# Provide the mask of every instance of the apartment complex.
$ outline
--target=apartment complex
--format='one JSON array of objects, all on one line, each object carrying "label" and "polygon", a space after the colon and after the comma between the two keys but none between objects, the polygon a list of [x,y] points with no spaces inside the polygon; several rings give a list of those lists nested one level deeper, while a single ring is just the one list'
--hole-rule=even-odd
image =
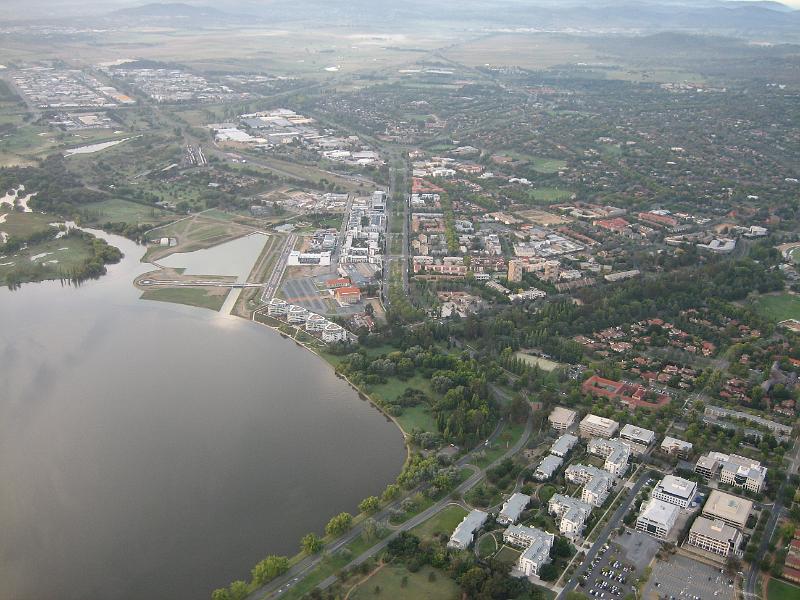
[{"label": "apartment complex", "polygon": [[544,458],[537,467],[534,473],[534,478],[540,481],[545,481],[551,479],[559,467],[561,466],[563,459],[557,456],[551,454]]},{"label": "apartment complex", "polygon": [[581,499],[585,502],[594,506],[601,506],[609,494],[612,484],[613,478],[611,474],[599,468],[590,465],[576,464],[568,466],[565,472],[565,479],[573,483],[583,484]]},{"label": "apartment complex", "polygon": [[447,545],[451,548],[460,550],[464,550],[468,548],[474,540],[474,533],[480,529],[486,521],[489,515],[486,512],[478,510],[473,510],[466,515],[453,532]]},{"label": "apartment complex", "polygon": [[581,422],[579,426],[580,436],[586,438],[596,437],[609,438],[616,433],[619,428],[619,423],[607,418],[597,416],[589,413]]},{"label": "apartment complex", "polygon": [[578,443],[578,437],[571,434],[563,434],[555,441],[550,450],[550,454],[563,458],[567,455],[572,448]]},{"label": "apartment complex", "polygon": [[693,446],[692,443],[668,436],[666,436],[662,442],[660,447],[663,452],[670,455],[675,455],[686,458],[691,454]]},{"label": "apartment complex", "polygon": [[630,455],[630,448],[629,444],[618,439],[592,438],[589,443],[588,448],[589,453],[605,458],[604,469],[615,476],[620,476],[624,474],[627,469]]},{"label": "apartment complex", "polygon": [[497,522],[504,524],[512,524],[516,523],[522,513],[531,501],[531,497],[521,493],[514,493],[503,505],[498,515]]},{"label": "apartment complex", "polygon": [[516,525],[512,525],[506,529],[503,538],[506,543],[515,546],[525,548],[518,560],[517,567],[525,576],[538,576],[541,567],[550,561],[550,553],[555,535],[533,528]]},{"label": "apartment complex", "polygon": [[557,431],[564,431],[571,427],[574,423],[577,415],[575,411],[561,407],[555,407],[548,418],[549,421],[553,429]]},{"label": "apartment complex", "polygon": [[559,530],[561,534],[571,538],[579,537],[582,533],[585,522],[592,510],[592,505],[581,500],[559,494],[554,494],[551,498],[548,504],[548,512],[559,519]]}]

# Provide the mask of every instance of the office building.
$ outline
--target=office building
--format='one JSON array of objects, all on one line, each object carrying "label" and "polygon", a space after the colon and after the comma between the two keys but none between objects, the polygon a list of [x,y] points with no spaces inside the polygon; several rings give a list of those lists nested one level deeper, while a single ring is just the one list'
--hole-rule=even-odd
[{"label": "office building", "polygon": [[559,519],[559,530],[561,534],[571,538],[579,537],[582,533],[584,526],[586,520],[591,513],[592,505],[581,500],[559,494],[554,494],[551,498],[548,504],[548,512]]},{"label": "office building", "polygon": [[579,427],[580,435],[585,438],[595,437],[610,438],[615,434],[619,427],[617,422],[607,418],[597,416],[589,413],[580,423]]},{"label": "office building", "polygon": [[662,501],[655,498],[651,498],[636,520],[636,530],[649,534],[658,539],[665,540],[677,520],[680,510],[677,506]]},{"label": "office building", "polygon": [[744,529],[753,506],[751,501],[716,490],[712,490],[702,510],[702,515],[712,519],[718,519],[732,526],[740,529]]},{"label": "office building", "polygon": [[661,501],[677,506],[682,509],[688,508],[695,496],[697,491],[697,486],[696,482],[691,481],[671,475],[667,475],[657,484],[652,493],[652,497]]},{"label": "office building", "polygon": [[571,427],[574,423],[577,415],[575,411],[561,407],[555,407],[548,418],[549,421],[553,429],[557,431],[564,431]]},{"label": "office building", "polygon": [[694,521],[690,530],[687,543],[691,545],[726,558],[731,555],[739,554],[739,547],[743,536],[737,529],[718,519],[714,520],[701,516]]},{"label": "office building", "polygon": [[693,446],[692,443],[668,436],[666,436],[660,446],[662,451],[670,455],[676,455],[686,459],[691,454]]}]

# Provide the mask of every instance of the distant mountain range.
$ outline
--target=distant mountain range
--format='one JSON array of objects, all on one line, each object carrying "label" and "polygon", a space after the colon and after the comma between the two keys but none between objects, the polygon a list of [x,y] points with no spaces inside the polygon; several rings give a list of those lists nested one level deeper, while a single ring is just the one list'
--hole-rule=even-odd
[{"label": "distant mountain range", "polygon": [[755,34],[768,32],[800,35],[800,12],[778,2],[770,1],[692,0],[440,0],[436,2],[425,0],[406,0],[402,2],[382,0],[349,0],[345,2],[326,0],[234,0],[224,3],[224,11],[210,4],[192,3],[151,3],[115,11],[109,14],[141,21],[180,21],[190,24],[218,25],[231,22],[305,22],[310,24],[346,26],[407,29],[421,23],[436,23],[446,27],[475,27],[477,23],[488,28],[508,27],[605,32],[622,30],[648,32],[670,30],[680,31]]}]

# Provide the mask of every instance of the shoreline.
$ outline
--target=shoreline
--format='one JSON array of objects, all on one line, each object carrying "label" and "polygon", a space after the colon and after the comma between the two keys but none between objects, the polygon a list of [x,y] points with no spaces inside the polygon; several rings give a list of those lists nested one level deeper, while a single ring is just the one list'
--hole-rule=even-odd
[{"label": "shoreline", "polygon": [[[283,338],[289,340],[302,347],[318,358],[322,362],[334,371],[335,376],[343,380],[362,398],[366,400],[387,419],[391,420],[401,433],[403,437],[406,450],[406,458],[404,462],[404,466],[411,457],[411,448],[408,440],[410,436],[395,417],[389,414],[371,397],[369,393],[361,389],[357,386],[346,376],[338,372],[332,364],[326,360],[321,355],[316,349],[297,339],[289,336],[276,327],[256,320],[255,316],[261,308],[252,311],[249,321],[268,328],[278,334]],[[303,331],[296,327],[292,327],[297,331]],[[236,315],[230,315],[242,318]]]}]

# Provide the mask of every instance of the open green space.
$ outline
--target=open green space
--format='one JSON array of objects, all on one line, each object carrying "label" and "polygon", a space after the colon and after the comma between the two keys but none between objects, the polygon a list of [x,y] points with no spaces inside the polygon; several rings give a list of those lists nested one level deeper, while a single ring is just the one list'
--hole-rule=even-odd
[{"label": "open green space", "polygon": [[83,266],[86,260],[93,256],[91,244],[80,237],[70,237],[51,240],[41,243],[32,245],[12,255],[0,257],[0,282],[5,282],[7,277],[12,273],[23,274],[23,281],[39,281],[69,277],[71,273]]},{"label": "open green space", "polygon": [[516,352],[515,357],[525,362],[531,366],[537,366],[542,369],[549,372],[560,366],[560,364],[554,361],[541,357],[532,355],[522,352]]},{"label": "open green space", "polygon": [[754,308],[760,315],[768,319],[776,321],[780,321],[788,319],[800,319],[800,296],[794,294],[784,293],[781,294],[765,296],[760,296],[753,301]]},{"label": "open green space", "polygon": [[800,596],[800,587],[777,579],[773,577],[770,579],[767,592],[767,600],[797,600]]},{"label": "open green space", "polygon": [[460,597],[460,591],[456,583],[441,571],[427,567],[413,573],[409,572],[403,565],[388,565],[377,571],[374,575],[354,589],[349,596],[350,600],[372,600],[377,597],[401,600],[455,600]]},{"label": "open green space", "polygon": [[487,466],[502,456],[521,436],[525,428],[525,424],[506,424],[503,431],[495,442],[487,447],[483,447],[486,456],[481,459],[474,462],[482,468]]},{"label": "open green space", "polygon": [[145,290],[140,299],[169,302],[210,309],[215,311],[219,311],[227,297],[227,293],[221,294],[220,293],[214,294],[209,290],[202,288],[194,288],[185,287],[181,288],[161,288]]},{"label": "open green space", "polygon": [[178,218],[172,213],[157,207],[119,199],[111,199],[89,205],[86,209],[87,216],[97,222],[107,222],[146,223],[156,223],[170,217]]},{"label": "open green space", "polygon": [[416,429],[433,432],[437,431],[437,425],[434,417],[426,406],[420,405],[419,406],[403,408],[402,414],[395,417],[403,430],[409,433]]},{"label": "open green space", "polygon": [[795,264],[800,264],[800,247],[798,247],[793,249],[789,252],[789,256]]},{"label": "open green space", "polygon": [[552,174],[564,169],[567,165],[567,161],[543,157],[533,157],[533,161],[532,161],[534,170],[543,174]]},{"label": "open green space", "polygon": [[450,535],[456,527],[467,514],[466,510],[460,506],[454,505],[447,507],[428,520],[414,528],[411,532],[421,538],[429,538],[438,533],[443,533]]},{"label": "open green space", "polygon": [[10,237],[27,237],[35,233],[46,230],[49,226],[49,223],[54,221],[53,217],[39,213],[31,212],[27,213],[12,211],[9,205],[6,203],[0,206],[0,215],[6,214],[4,222],[0,223],[0,231],[4,232]]},{"label": "open green space", "polygon": [[498,545],[494,535],[488,534],[480,538],[477,547],[477,553],[482,558],[488,558],[494,555],[498,550]]},{"label": "open green space", "polygon": [[499,551],[495,557],[498,561],[509,563],[516,563],[521,553],[517,550],[508,546],[503,546]]},{"label": "open green space", "polygon": [[570,199],[573,193],[571,190],[549,187],[542,187],[530,190],[529,196],[539,202],[550,203],[562,201]]}]

